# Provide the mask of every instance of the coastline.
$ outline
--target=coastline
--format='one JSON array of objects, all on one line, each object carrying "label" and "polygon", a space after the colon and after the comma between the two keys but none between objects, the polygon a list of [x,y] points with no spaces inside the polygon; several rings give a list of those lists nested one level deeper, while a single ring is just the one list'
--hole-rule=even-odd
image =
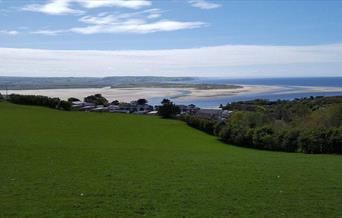
[{"label": "coastline", "polygon": [[[184,88],[157,88],[153,87],[121,88],[113,88],[109,87],[97,88],[52,89],[19,90],[8,90],[8,94],[36,95],[42,95],[52,97],[57,97],[66,100],[70,97],[82,99],[87,96],[95,94],[100,93],[106,98],[110,101],[116,100],[128,102],[134,100],[141,98],[151,99],[152,98],[166,98],[188,100],[192,99],[205,98],[209,98],[227,96],[238,95],[244,93],[255,93],[266,92],[274,90],[280,87],[275,88],[274,86],[255,86],[247,85],[240,88],[212,89]],[[0,93],[5,93],[5,90],[0,90]]]},{"label": "coastline", "polygon": [[[242,87],[236,88],[205,89],[191,88],[177,88],[165,87],[167,88],[157,87],[117,88],[106,87],[100,88],[85,88],[63,89],[47,89],[25,90],[8,90],[8,94],[37,95],[42,95],[52,97],[57,97],[66,100],[70,97],[82,99],[87,96],[99,93],[101,94],[110,101],[117,100],[125,102],[129,102],[141,98],[151,99],[156,98],[167,98],[184,101],[199,100],[203,100],[220,97],[244,95],[264,93],[272,93],[287,94],[313,92],[342,92],[342,87],[324,87],[290,86],[253,85],[239,85]],[[6,90],[0,90],[0,93],[4,94]]]}]

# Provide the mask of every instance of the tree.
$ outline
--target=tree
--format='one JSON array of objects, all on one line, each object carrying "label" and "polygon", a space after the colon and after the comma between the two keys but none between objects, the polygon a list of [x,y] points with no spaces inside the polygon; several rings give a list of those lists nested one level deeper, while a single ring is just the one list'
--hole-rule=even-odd
[{"label": "tree", "polygon": [[137,102],[138,105],[143,105],[148,103],[149,102],[145,99],[138,99]]},{"label": "tree", "polygon": [[168,99],[164,99],[162,102],[162,106],[159,107],[158,112],[159,115],[164,118],[171,118],[175,116],[180,113],[180,111],[179,107],[178,107],[169,100]]},{"label": "tree", "polygon": [[68,102],[74,102],[81,101],[77,98],[72,97],[68,98]]},{"label": "tree", "polygon": [[167,104],[171,102],[169,99],[163,99],[161,103],[162,105]]},{"label": "tree", "polygon": [[0,92],[0,100],[4,99],[3,98],[2,94]]},{"label": "tree", "polygon": [[253,136],[253,143],[256,148],[272,149],[273,147],[273,136],[272,138],[273,133],[273,129],[269,127],[263,126],[265,127],[260,127],[255,129]]},{"label": "tree", "polygon": [[114,100],[114,102],[113,100],[111,104],[114,105],[119,105],[121,103],[117,100]]},{"label": "tree", "polygon": [[88,96],[83,100],[88,103],[93,103],[97,105],[106,105],[108,104],[108,100],[105,98],[100,94],[96,94],[94,95]]}]

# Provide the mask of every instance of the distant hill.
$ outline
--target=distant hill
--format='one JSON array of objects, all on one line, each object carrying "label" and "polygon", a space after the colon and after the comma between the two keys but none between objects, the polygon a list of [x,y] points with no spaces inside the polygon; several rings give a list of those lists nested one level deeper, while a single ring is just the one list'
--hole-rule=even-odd
[{"label": "distant hill", "polygon": [[122,86],[135,84],[136,85],[150,84],[169,83],[182,83],[194,80],[196,78],[190,77],[170,77],[136,76],[119,76],[117,77],[106,77],[102,78],[98,77],[0,77],[0,89],[22,90],[23,89],[45,89],[68,88],[99,88],[109,86]]}]

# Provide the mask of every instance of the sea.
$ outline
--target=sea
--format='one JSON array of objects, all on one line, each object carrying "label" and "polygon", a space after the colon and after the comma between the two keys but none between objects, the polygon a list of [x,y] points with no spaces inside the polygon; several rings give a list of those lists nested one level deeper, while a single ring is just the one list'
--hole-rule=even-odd
[{"label": "sea", "polygon": [[[318,91],[312,92],[308,90],[305,90],[305,87],[335,87],[342,88],[342,77],[316,77],[314,78],[270,78],[240,79],[218,78],[197,78],[190,82],[196,84],[219,84],[244,85],[253,85],[276,86],[283,87],[282,91],[277,91],[248,94],[244,93],[231,96],[224,96],[201,99],[182,100],[181,98],[175,98],[169,97],[177,104],[194,104],[203,108],[217,108],[220,104],[225,105],[232,102],[257,99],[278,100],[278,99],[285,100],[291,100],[297,98],[301,98],[313,96],[342,96],[342,92],[334,92]],[[156,103],[162,99],[155,98],[150,101],[152,103]]]}]

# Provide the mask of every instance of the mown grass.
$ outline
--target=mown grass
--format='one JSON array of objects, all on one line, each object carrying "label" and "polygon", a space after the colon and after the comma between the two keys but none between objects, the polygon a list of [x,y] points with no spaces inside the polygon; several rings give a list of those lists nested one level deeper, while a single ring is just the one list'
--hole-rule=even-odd
[{"label": "mown grass", "polygon": [[191,128],[180,122],[172,120],[164,120],[154,117],[99,113],[65,112],[36,107],[22,106],[0,103],[0,217],[7,217],[179,217],[342,217],[342,157],[335,155],[314,155],[261,151],[227,145],[206,134]]}]

